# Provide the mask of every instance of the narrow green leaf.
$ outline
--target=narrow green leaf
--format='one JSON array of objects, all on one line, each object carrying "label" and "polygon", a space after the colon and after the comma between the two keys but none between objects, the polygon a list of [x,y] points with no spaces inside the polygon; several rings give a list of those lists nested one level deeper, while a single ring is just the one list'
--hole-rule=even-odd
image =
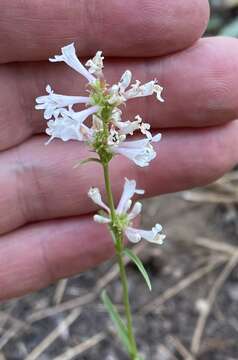
[{"label": "narrow green leaf", "polygon": [[130,249],[126,248],[124,251],[127,256],[133,261],[141,273],[144,278],[145,281],[150,291],[152,290],[152,288],[150,280],[147,272],[143,264],[137,255],[134,254]]},{"label": "narrow green leaf", "polygon": [[111,319],[114,324],[117,331],[119,337],[124,346],[128,353],[132,352],[131,351],[131,348],[130,343],[128,338],[128,334],[127,329],[116,308],[111,301],[105,290],[102,293],[101,297],[104,304],[111,318]]},{"label": "narrow green leaf", "polygon": [[82,165],[86,164],[90,162],[94,162],[101,163],[99,159],[91,157],[92,158],[88,158],[84,160],[78,162],[72,167],[75,168],[76,168]]}]

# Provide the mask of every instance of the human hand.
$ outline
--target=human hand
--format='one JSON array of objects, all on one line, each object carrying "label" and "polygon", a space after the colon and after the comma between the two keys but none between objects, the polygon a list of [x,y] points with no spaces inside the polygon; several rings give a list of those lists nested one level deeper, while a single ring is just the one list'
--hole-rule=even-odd
[{"label": "human hand", "polygon": [[2,0],[0,19],[0,146],[1,184],[0,205],[0,269],[1,299],[18,296],[43,287],[59,278],[72,275],[95,265],[113,255],[113,246],[105,228],[93,223],[91,214],[95,209],[86,194],[90,186],[102,187],[102,175],[98,164],[87,164],[74,170],[73,165],[87,156],[87,150],[78,142],[63,143],[55,139],[49,147],[43,146],[48,137],[43,133],[46,125],[39,112],[34,110],[35,97],[41,94],[46,84],[51,83],[56,92],[74,95],[81,94],[85,85],[84,80],[63,64],[52,65],[47,61],[48,57],[58,53],[60,47],[74,41],[80,56],[90,57],[99,49],[106,55],[105,72],[108,83],[116,82],[128,67],[136,78],[144,82],[156,77],[165,89],[163,93],[166,102],[162,105],[150,98],[131,101],[126,109],[126,118],[130,119],[138,113],[156,130],[161,129],[164,138],[159,146],[158,155],[149,168],[140,169],[125,159],[116,157],[112,163],[114,193],[119,196],[123,187],[124,175],[137,180],[138,187],[146,189],[146,195],[151,196],[207,184],[219,177],[234,166],[238,161],[238,92],[238,40],[226,38],[210,38],[197,41],[205,29],[208,18],[208,0],[190,0],[130,1],[114,0],[107,3],[100,1],[61,2],[54,0],[50,2],[27,0],[23,2]]}]

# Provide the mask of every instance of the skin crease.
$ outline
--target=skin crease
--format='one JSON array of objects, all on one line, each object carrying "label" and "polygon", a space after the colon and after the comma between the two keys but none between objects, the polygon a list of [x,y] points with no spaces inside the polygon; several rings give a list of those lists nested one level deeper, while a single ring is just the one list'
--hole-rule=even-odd
[{"label": "skin crease", "polygon": [[[120,196],[125,176],[137,179],[139,188],[144,188],[147,196],[176,191],[210,183],[238,163],[237,78],[237,59],[238,43],[235,39],[198,39],[205,28],[208,17],[208,2],[200,0],[186,1],[165,0],[140,2],[132,0],[126,7],[123,1],[113,0],[96,12],[96,2],[89,8],[86,1],[60,1],[52,0],[47,12],[41,11],[47,0],[35,2],[29,0],[11,1],[2,0],[0,19],[0,117],[0,163],[1,167],[0,180],[1,191],[0,196],[0,299],[15,297],[46,286],[57,279],[83,271],[110,257],[113,253],[112,243],[104,225],[92,224],[92,213],[95,209],[87,197],[88,186],[100,186],[103,193],[103,181],[98,165],[89,164],[73,170],[74,163],[87,156],[87,148],[76,142],[65,143],[56,140],[47,147],[43,146],[47,138],[43,133],[45,125],[42,114],[34,110],[34,98],[44,93],[44,87],[49,82],[58,93],[81,95],[85,87],[84,79],[63,64],[50,64],[46,62],[48,57],[60,52],[59,47],[75,40],[82,56],[92,55],[100,48],[109,56],[105,65],[105,73],[108,81],[116,81],[127,67],[131,69],[135,78],[145,81],[157,77],[164,88],[165,103],[161,104],[152,99],[132,101],[126,108],[126,119],[140,112],[157,132],[162,127],[163,139],[157,148],[158,155],[149,168],[140,169],[122,157],[112,160],[112,181],[116,199]],[[75,22],[80,17],[84,20]],[[110,31],[110,36],[105,36]]]}]

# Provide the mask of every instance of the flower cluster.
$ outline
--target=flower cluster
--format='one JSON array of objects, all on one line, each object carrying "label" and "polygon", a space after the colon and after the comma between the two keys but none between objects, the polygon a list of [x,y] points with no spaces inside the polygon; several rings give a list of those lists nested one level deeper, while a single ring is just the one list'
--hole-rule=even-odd
[{"label": "flower cluster", "polygon": [[[151,135],[150,126],[137,114],[133,120],[123,120],[120,106],[125,104],[130,99],[155,95],[160,102],[164,101],[161,95],[163,88],[154,80],[141,84],[138,80],[132,83],[132,75],[129,69],[125,71],[118,83],[109,86],[104,79],[103,70],[103,59],[102,52],[98,51],[93,59],[88,60],[84,66],[77,57],[74,44],[71,44],[62,48],[61,54],[49,59],[52,62],[64,62],[83,76],[87,82],[87,96],[68,96],[54,93],[50,85],[45,86],[47,94],[36,98],[36,109],[44,111],[44,117],[47,121],[46,133],[50,136],[48,143],[57,138],[65,141],[74,140],[84,142],[89,145],[91,149],[97,153],[101,163],[105,165],[116,155],[122,155],[141,167],[148,166],[157,154],[152,144],[161,141],[161,134]],[[160,234],[162,228],[158,223],[151,231],[139,230],[131,227],[131,222],[141,211],[141,203],[137,202],[128,214],[131,204],[131,197],[136,193],[143,193],[136,189],[135,180],[126,180],[122,197],[116,210],[117,219],[122,230],[131,242],[137,242],[143,238],[154,243],[161,243],[165,236]],[[89,195],[92,200],[106,211],[109,216],[95,215],[94,220],[103,223],[111,223],[111,210],[102,201],[98,188],[90,188]],[[130,138],[135,132],[143,135],[143,139],[130,140]],[[80,111],[75,111],[74,105],[82,104],[85,108]],[[91,116],[91,126],[86,120]]]},{"label": "flower cluster", "polygon": [[[140,97],[149,96],[155,93],[158,100],[164,102],[161,95],[163,88],[154,80],[142,85],[138,80],[131,85],[132,75],[130,71],[126,70],[118,83],[109,87],[105,82],[103,76],[103,59],[102,52],[98,51],[93,59],[89,60],[85,64],[89,69],[82,65],[76,55],[74,44],[71,44],[62,48],[62,54],[49,59],[52,62],[64,62],[86,78],[89,87],[88,96],[68,96],[54,93],[50,85],[46,85],[46,91],[48,95],[41,96],[36,98],[36,109],[44,110],[44,118],[48,120],[46,133],[50,136],[49,142],[55,138],[59,138],[65,141],[72,140],[87,141],[94,150],[98,152],[98,144],[103,141],[107,152],[112,155],[121,154],[128,158],[141,167],[148,166],[150,162],[157,156],[151,143],[160,141],[161,135],[152,136],[150,132],[150,125],[144,122],[138,114],[133,121],[128,120],[122,121],[122,112],[118,106],[126,103],[129,99]],[[133,135],[135,131],[140,131],[145,137],[145,139],[136,141],[127,140],[128,136]],[[109,131],[105,131],[105,127],[102,120],[102,114],[105,118],[105,111],[106,109],[109,125]],[[72,107],[77,104],[84,104],[87,108],[77,113]],[[85,124],[85,121],[91,114],[93,119],[91,128]]]},{"label": "flower cluster", "polygon": [[[162,226],[160,224],[156,224],[151,230],[145,230],[139,229],[132,227],[132,222],[141,212],[142,208],[142,204],[138,200],[132,207],[132,202],[131,198],[136,194],[144,195],[144,190],[136,189],[136,184],[135,180],[131,180],[125,179],[125,182],[122,194],[120,200],[116,209],[117,219],[117,224],[113,224],[117,226],[122,230],[130,241],[134,243],[138,243],[142,238],[149,242],[158,244],[162,244],[165,237],[165,234],[160,234],[162,230]],[[108,215],[104,215],[98,214],[94,215],[94,220],[99,223],[106,224],[110,224],[112,220],[111,212],[109,208],[102,200],[100,192],[98,188],[90,188],[88,194],[94,203],[100,206],[105,210]]]}]

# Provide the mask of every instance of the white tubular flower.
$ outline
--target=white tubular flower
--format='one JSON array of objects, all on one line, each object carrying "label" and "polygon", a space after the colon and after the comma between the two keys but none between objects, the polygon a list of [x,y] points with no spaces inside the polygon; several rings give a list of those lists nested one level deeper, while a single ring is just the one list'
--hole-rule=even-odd
[{"label": "white tubular flower", "polygon": [[152,140],[152,136],[149,130],[150,130],[150,124],[148,123],[144,123],[142,117],[141,119],[140,115],[136,115],[135,119],[138,121],[139,125],[139,129],[140,129],[142,134],[146,135],[146,137],[150,140]]},{"label": "white tubular flower", "polygon": [[[116,209],[116,213],[119,215],[126,214],[130,208],[132,203],[131,198],[136,194],[140,194],[140,195],[144,194],[144,190],[140,189],[136,189],[136,180],[129,180],[125,177],[125,182],[121,198]],[[89,189],[88,195],[94,203],[100,206],[110,214],[110,210],[108,206],[102,201],[100,192],[98,188],[93,187]],[[141,211],[142,207],[141,203],[136,202],[131,211],[128,215],[128,219],[131,220],[135,218]],[[103,223],[111,222],[106,216],[98,215],[94,216],[95,221]]]},{"label": "white tubular flower", "polygon": [[97,51],[97,52],[93,59],[89,59],[86,63],[85,66],[89,67],[88,71],[92,74],[94,74],[98,77],[102,76],[103,62],[104,58],[102,55],[102,51]]},{"label": "white tubular flower", "polygon": [[88,141],[92,140],[94,131],[83,124],[87,117],[94,113],[98,111],[98,106],[93,106],[80,112],[78,112],[63,110],[60,117],[57,116],[55,120],[51,120],[47,122],[48,127],[45,132],[51,137],[47,143],[48,145],[54,138],[58,138],[64,141],[74,140],[83,141]]},{"label": "white tubular flower", "polygon": [[162,87],[158,84],[155,82],[158,80],[155,80],[154,89],[154,93],[155,93],[157,98],[160,102],[164,102],[164,98],[163,100],[161,93],[162,95],[163,88],[164,87]]},{"label": "white tubular flower", "polygon": [[108,217],[96,214],[93,216],[94,221],[99,223],[102,224],[108,224],[110,223],[110,219]]},{"label": "white tubular flower", "polygon": [[122,121],[114,122],[115,126],[119,129],[119,133],[123,135],[129,135],[127,134],[133,135],[134,131],[140,129],[141,125],[140,126],[141,122],[138,120],[134,120],[136,121]]},{"label": "white tubular flower", "polygon": [[115,107],[112,112],[112,115],[111,119],[112,123],[116,126],[117,121],[118,122],[121,122],[122,120],[121,115],[122,117],[122,112],[119,108]]},{"label": "white tubular flower", "polygon": [[109,104],[114,105],[116,104],[119,105],[125,102],[126,100],[124,96],[122,95],[121,95],[119,86],[115,84],[109,90],[110,95],[110,99],[108,100]]},{"label": "white tubular flower", "polygon": [[136,84],[132,84],[130,89],[127,91],[126,91],[124,95],[126,99],[130,99],[140,97],[150,96],[154,94],[152,93],[156,93],[156,96],[159,101],[164,102],[164,100],[161,95],[163,88],[159,85],[158,85],[156,80],[154,80],[142,85],[141,84],[138,80],[134,83]]},{"label": "white tubular flower", "polygon": [[138,115],[135,116],[135,120],[133,121],[128,121],[130,120],[125,121],[121,121],[121,116],[119,112],[118,112],[114,114],[113,113],[112,120],[113,125],[119,129],[118,132],[123,135],[129,135],[127,134],[133,135],[134,131],[139,130],[140,130],[142,134],[146,135],[147,138],[151,140],[152,136],[149,130],[150,130],[150,124],[148,123],[144,123],[142,118]]},{"label": "white tubular flower", "polygon": [[91,83],[95,82],[96,78],[85,68],[79,60],[76,54],[76,51],[73,43],[61,48],[62,54],[60,55],[55,55],[55,57],[54,58],[50,58],[49,61],[54,62],[64,62],[87,79],[89,83]]},{"label": "white tubular flower", "polygon": [[149,130],[150,130],[150,124],[148,123],[144,123],[142,122],[140,126],[141,133],[145,135],[147,135],[145,136],[149,139],[152,139],[152,136]]},{"label": "white tubular flower", "polygon": [[98,112],[100,108],[98,105],[94,105],[94,106],[89,107],[84,110],[77,112],[76,112],[71,109],[69,110],[63,109],[61,113],[64,114],[65,114],[73,119],[78,121],[80,124],[88,118],[89,116],[94,114]]},{"label": "white tubular flower", "polygon": [[118,145],[125,140],[126,136],[122,134],[122,135],[113,128],[110,129],[110,134],[108,138],[108,142],[107,140],[109,146]]},{"label": "white tubular flower", "polygon": [[157,82],[157,80],[153,80],[142,85],[140,81],[136,80],[136,82],[128,89],[131,82],[132,76],[131,72],[127,69],[122,76],[118,84],[114,85],[109,89],[111,96],[109,103],[113,104],[116,103],[120,104],[130,99],[139,97],[150,96],[155,93],[158,100],[164,102],[161,94],[163,89]]},{"label": "white tubular flower", "polygon": [[150,161],[151,161],[156,157],[156,153],[152,145],[151,146],[151,142],[159,142],[161,139],[161,134],[157,134],[150,140],[149,138],[145,139],[133,141],[125,141],[117,146],[111,146],[111,151],[116,154],[120,154],[126,157],[131,160],[137,165],[141,167],[144,167],[149,165]]},{"label": "white tubular flower", "polygon": [[[125,182],[121,198],[118,205],[116,209],[116,214],[124,220],[122,227],[125,234],[129,240],[134,243],[138,243],[142,238],[149,242],[157,244],[163,244],[163,240],[165,239],[165,235],[161,234],[162,228],[161,224],[157,224],[150,230],[146,230],[134,228],[132,226],[132,220],[138,216],[141,212],[142,208],[142,204],[139,202],[135,203],[131,210],[130,210],[132,203],[131,198],[136,194],[144,194],[144,191],[136,189],[136,180],[131,180],[125,179]],[[102,202],[100,193],[98,189],[89,190],[94,194],[90,196],[96,204],[102,206],[108,213],[110,216],[110,211],[106,205]],[[94,217],[94,221],[103,224],[109,224],[111,221],[109,216],[105,215],[100,215],[96,214]]]},{"label": "white tubular flower", "polygon": [[62,108],[66,107],[70,107],[74,105],[75,104],[88,104],[90,100],[89,97],[77,96],[68,96],[59,94],[55,94],[53,90],[51,89],[50,85],[46,85],[46,92],[50,95],[41,96],[36,98],[36,103],[38,104],[34,107],[38,110],[45,110],[44,113],[44,117],[47,121],[48,120],[53,116],[57,116]]},{"label": "white tubular flower", "polygon": [[132,78],[132,74],[130,70],[126,70],[123,74],[118,84],[119,88],[121,93],[124,93],[125,91],[129,86],[131,82]]},{"label": "white tubular flower", "polygon": [[126,213],[128,210],[128,205],[130,209],[131,202],[130,202],[132,197],[136,194],[140,194],[140,195],[144,194],[144,190],[138,189],[136,189],[136,181],[134,180],[129,180],[126,178],[125,177],[125,182],[123,190],[120,201],[119,202],[116,211],[119,214]]},{"label": "white tubular flower", "polygon": [[88,195],[91,200],[96,204],[101,207],[109,213],[110,213],[110,209],[109,208],[102,200],[101,195],[99,189],[95,187],[91,187],[88,192]]},{"label": "white tubular flower", "polygon": [[50,137],[46,144],[49,144],[54,138],[58,138],[64,141],[74,140],[81,141],[87,141],[92,142],[94,133],[93,130],[82,124],[81,125],[71,118],[64,115],[63,117],[60,117],[54,120],[50,120],[47,122],[48,128],[47,126],[46,132]]},{"label": "white tubular flower", "polygon": [[157,244],[162,245],[166,236],[166,235],[159,233],[162,231],[162,227],[160,224],[156,224],[152,229],[153,230],[145,230],[128,227],[125,229],[125,233],[129,240],[134,243],[138,243],[142,238],[148,241],[149,242]]},{"label": "white tubular flower", "polygon": [[54,120],[50,120],[47,122],[48,128],[47,127],[46,132],[50,137],[50,138],[46,144],[49,144],[54,138],[58,138],[64,141],[73,140],[77,140],[81,141],[82,137],[80,133],[78,124],[72,119],[66,116],[64,116],[58,118]]}]

